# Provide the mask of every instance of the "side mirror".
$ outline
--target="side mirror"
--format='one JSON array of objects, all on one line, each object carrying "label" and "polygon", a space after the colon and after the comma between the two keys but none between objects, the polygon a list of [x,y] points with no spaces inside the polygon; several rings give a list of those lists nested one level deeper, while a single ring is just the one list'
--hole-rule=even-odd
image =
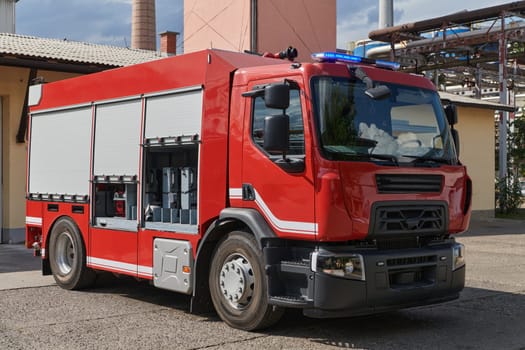
[{"label": "side mirror", "polygon": [[455,105],[450,104],[446,106],[445,107],[445,112],[449,125],[454,125],[458,123],[457,109]]},{"label": "side mirror", "polygon": [[288,108],[290,101],[290,86],[281,82],[280,84],[274,84],[267,86],[264,90],[264,98],[266,107],[271,108],[284,110]]},{"label": "side mirror", "polygon": [[289,117],[283,113],[279,115],[273,115],[265,117],[264,129],[263,144],[263,148],[270,153],[281,153],[285,155],[289,148]]},{"label": "side mirror", "polygon": [[460,149],[460,145],[459,134],[457,130],[456,129],[452,129],[450,130],[454,144],[456,150],[456,154],[459,158]]},{"label": "side mirror", "polygon": [[282,154],[282,158],[273,160],[275,164],[288,173],[302,173],[305,169],[305,163],[304,159],[296,158],[287,158],[286,155],[289,150],[289,135],[290,131],[289,116],[285,114],[278,115],[267,116],[265,120],[263,142],[263,148],[270,153],[277,154]]}]

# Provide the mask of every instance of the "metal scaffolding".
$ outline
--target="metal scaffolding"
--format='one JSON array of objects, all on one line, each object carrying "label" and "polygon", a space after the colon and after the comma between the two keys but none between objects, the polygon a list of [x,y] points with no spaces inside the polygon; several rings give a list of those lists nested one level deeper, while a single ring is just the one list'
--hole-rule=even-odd
[{"label": "metal scaffolding", "polygon": [[[487,98],[498,94],[500,103],[506,105],[511,101],[515,104],[515,95],[520,92],[525,92],[525,21],[525,0],[471,11],[465,11],[426,20],[378,29],[369,33],[369,39],[387,43],[385,46],[377,46],[367,51],[367,57],[378,57],[394,59],[400,63],[404,72],[423,73],[432,78],[440,89],[479,98]],[[509,117],[509,112],[501,111],[499,118],[499,178],[507,177],[507,152],[506,145],[508,120],[514,117],[513,112]]]}]

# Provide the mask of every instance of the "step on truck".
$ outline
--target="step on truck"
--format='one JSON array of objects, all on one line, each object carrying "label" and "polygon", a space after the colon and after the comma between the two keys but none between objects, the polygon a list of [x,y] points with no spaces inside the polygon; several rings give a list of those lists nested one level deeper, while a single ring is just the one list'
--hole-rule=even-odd
[{"label": "step on truck", "polygon": [[435,87],[424,77],[396,71],[396,64],[329,52],[312,54],[313,62],[300,63],[257,55],[216,50],[207,50],[30,87],[27,171],[26,244],[42,257],[42,273],[53,275],[58,285],[69,290],[91,287],[101,270],[151,281],[152,286],[191,295],[191,312],[215,311],[231,327],[249,330],[261,329],[275,323],[286,308],[300,308],[307,317],[323,318],[361,315],[457,299],[465,281],[464,247],[453,238],[468,227],[472,187],[464,166],[458,161],[455,108],[442,105]]}]

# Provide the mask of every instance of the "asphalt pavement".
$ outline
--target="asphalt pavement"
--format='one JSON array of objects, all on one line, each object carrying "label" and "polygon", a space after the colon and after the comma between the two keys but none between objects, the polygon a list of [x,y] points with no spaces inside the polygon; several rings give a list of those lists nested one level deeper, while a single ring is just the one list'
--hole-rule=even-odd
[{"label": "asphalt pavement", "polygon": [[514,234],[525,234],[525,222],[521,220],[503,219],[495,218],[479,218],[475,219],[472,219],[469,226],[469,229],[465,232],[456,237],[479,235],[491,235]]},{"label": "asphalt pavement", "polygon": [[42,276],[41,269],[41,258],[33,256],[33,249],[27,249],[24,244],[0,244],[0,290],[15,289],[21,288],[45,286],[54,284],[54,280],[52,276]]},{"label": "asphalt pavement", "polygon": [[500,349],[525,350],[525,277],[525,222],[499,219],[473,220],[468,231],[458,236],[458,241],[465,243],[467,255],[467,284],[459,299],[446,303],[369,316],[339,319],[311,319],[304,317],[296,310],[289,310],[277,325],[261,332],[246,332],[230,328],[214,314],[204,315],[189,314],[189,300],[187,296],[156,288],[129,278],[115,280],[111,274],[107,281],[101,280],[95,288],[82,291],[68,291],[55,286],[52,276],[41,276],[40,259],[32,256],[32,251],[21,245],[0,245],[0,349],[74,350],[79,349],[182,349],[186,350],[235,349],[282,349],[325,350],[343,348],[384,350],[397,349],[430,349],[485,350]]}]

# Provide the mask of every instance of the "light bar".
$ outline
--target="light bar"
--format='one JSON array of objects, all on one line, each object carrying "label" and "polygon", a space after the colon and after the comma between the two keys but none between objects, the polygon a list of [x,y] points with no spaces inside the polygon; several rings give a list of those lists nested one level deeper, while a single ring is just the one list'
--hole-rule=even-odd
[{"label": "light bar", "polygon": [[400,64],[396,62],[387,61],[383,60],[378,60],[357,56],[342,53],[334,52],[321,52],[312,54],[312,59],[319,62],[333,62],[356,63],[360,63],[374,65],[381,68],[385,68],[393,70],[397,70],[400,68]]},{"label": "light bar", "polygon": [[381,60],[374,60],[375,62],[374,64],[379,67],[394,70],[399,70],[401,66],[400,63],[396,62]]}]

